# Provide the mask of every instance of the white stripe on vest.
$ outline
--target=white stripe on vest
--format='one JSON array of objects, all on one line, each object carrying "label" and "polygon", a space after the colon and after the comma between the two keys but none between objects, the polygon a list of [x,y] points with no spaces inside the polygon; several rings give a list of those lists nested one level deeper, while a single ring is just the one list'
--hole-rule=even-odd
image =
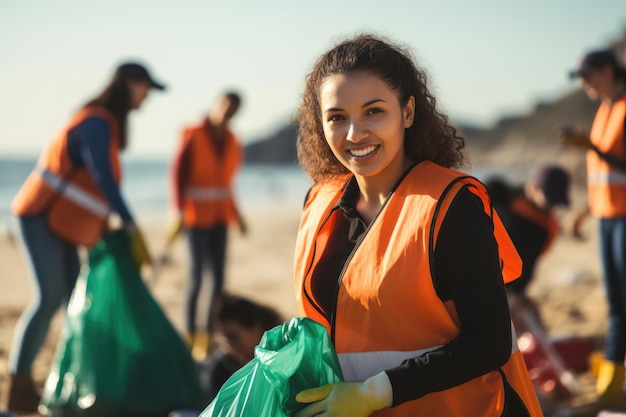
[{"label": "white stripe on vest", "polygon": [[[345,381],[362,381],[383,371],[394,368],[400,365],[404,360],[417,358],[428,352],[434,351],[442,346],[434,346],[434,347],[412,351],[387,351],[359,352],[341,353],[337,354],[343,375]],[[515,330],[511,322],[511,333],[512,343],[511,356],[519,350],[517,343],[517,338]]]},{"label": "white stripe on vest", "polygon": [[225,187],[190,187],[185,190],[184,195],[189,198],[193,200],[202,201],[212,201],[225,200],[229,198],[230,194],[230,190]]},{"label": "white stripe on vest", "polygon": [[619,172],[612,171],[607,173],[603,172],[592,172],[588,174],[588,183],[592,184],[597,183],[604,183],[622,185],[626,185],[626,174]]},{"label": "white stripe on vest", "polygon": [[110,207],[103,201],[90,193],[81,187],[68,182],[61,177],[43,167],[37,166],[36,170],[41,176],[44,182],[45,182],[52,188],[57,191],[62,193],[62,195],[80,206],[86,210],[96,215],[104,218],[111,212]]}]

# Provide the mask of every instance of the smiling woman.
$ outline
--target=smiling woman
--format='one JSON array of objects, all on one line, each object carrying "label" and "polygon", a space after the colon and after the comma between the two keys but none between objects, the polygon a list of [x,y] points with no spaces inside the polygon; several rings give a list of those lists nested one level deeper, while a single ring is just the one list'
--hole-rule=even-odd
[{"label": "smiling woman", "polygon": [[436,106],[436,101],[429,91],[425,74],[405,50],[376,36],[365,34],[346,40],[319,57],[308,77],[298,116],[300,127],[297,144],[300,163],[314,182],[306,200],[296,244],[295,285],[300,312],[325,326],[335,347],[346,382],[303,391],[295,399],[308,404],[296,417],[324,415],[368,416],[377,410],[380,416],[428,415],[433,416],[542,416],[542,412],[512,332],[504,284],[519,277],[521,261],[493,208],[483,183],[452,168],[464,165],[463,140]]},{"label": "smiling woman", "polygon": [[412,96],[403,106],[399,103],[396,92],[390,89],[384,81],[369,72],[357,72],[349,75],[341,74],[331,75],[325,79],[320,88],[320,100],[322,108],[324,134],[328,144],[337,160],[352,172],[363,186],[366,181],[369,194],[374,198],[364,200],[365,205],[358,210],[370,220],[379,209],[387,196],[388,192],[410,163],[403,150],[404,136],[405,129],[410,128],[414,120],[415,101]]}]

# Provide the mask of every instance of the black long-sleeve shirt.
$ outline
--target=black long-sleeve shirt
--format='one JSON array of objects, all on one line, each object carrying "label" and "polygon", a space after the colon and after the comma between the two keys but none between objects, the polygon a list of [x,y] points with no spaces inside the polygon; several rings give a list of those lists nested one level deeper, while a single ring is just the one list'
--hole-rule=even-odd
[{"label": "black long-sleeve shirt", "polygon": [[[419,398],[429,393],[448,389],[496,369],[505,363],[511,352],[511,332],[509,311],[499,261],[492,220],[485,212],[481,200],[468,190],[461,190],[455,198],[440,229],[435,250],[434,285],[439,298],[443,301],[453,300],[461,323],[459,336],[437,350],[407,361],[387,371],[393,390],[393,406]],[[335,309],[334,287],[345,262],[360,236],[364,233],[367,227],[356,210],[359,189],[354,178],[347,187],[338,207],[343,213],[313,274],[312,280],[314,297],[327,313]]]}]

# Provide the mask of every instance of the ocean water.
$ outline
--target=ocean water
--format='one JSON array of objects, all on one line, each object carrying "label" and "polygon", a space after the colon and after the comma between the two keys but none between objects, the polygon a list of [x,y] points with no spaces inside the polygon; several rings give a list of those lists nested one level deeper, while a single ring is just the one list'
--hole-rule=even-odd
[{"label": "ocean water", "polygon": [[[235,181],[235,193],[239,207],[244,215],[258,209],[302,207],[303,202],[310,185],[309,180],[297,165],[279,165],[247,164],[239,172]],[[169,175],[169,160],[133,160],[122,160],[123,174],[122,194],[138,220],[165,219],[171,214],[171,205],[170,201],[171,191]],[[0,234],[15,226],[10,210],[10,203],[24,181],[36,163],[36,157],[26,157],[16,158],[0,157]],[[497,172],[481,167],[472,167],[471,174],[482,180]],[[499,173],[508,177],[507,173]]]},{"label": "ocean water", "polygon": [[[280,207],[285,205],[301,207],[311,183],[298,166],[260,165],[244,165],[235,179],[235,194],[240,208],[243,212],[274,207]],[[169,175],[169,160],[122,160],[123,174],[122,192],[131,210],[139,220],[150,218],[163,218],[170,214],[171,205],[170,201],[171,191]],[[0,230],[7,227],[11,221],[10,203],[24,181],[36,163],[36,158],[14,158],[0,157]]]}]

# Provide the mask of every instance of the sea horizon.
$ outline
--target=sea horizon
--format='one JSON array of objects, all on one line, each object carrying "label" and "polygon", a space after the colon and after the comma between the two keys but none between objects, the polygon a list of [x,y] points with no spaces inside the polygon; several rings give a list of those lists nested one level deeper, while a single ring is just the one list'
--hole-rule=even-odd
[{"label": "sea horizon", "polygon": [[[250,212],[288,205],[301,206],[311,183],[298,165],[244,164],[235,179],[234,192],[236,200],[242,212]],[[122,194],[138,222],[164,219],[172,214],[171,192],[169,169],[171,161],[167,158],[131,157],[122,160],[123,173]],[[20,156],[0,156],[0,233],[5,229],[15,227],[10,207],[11,202],[26,178],[35,165],[38,157],[24,155]]]}]

